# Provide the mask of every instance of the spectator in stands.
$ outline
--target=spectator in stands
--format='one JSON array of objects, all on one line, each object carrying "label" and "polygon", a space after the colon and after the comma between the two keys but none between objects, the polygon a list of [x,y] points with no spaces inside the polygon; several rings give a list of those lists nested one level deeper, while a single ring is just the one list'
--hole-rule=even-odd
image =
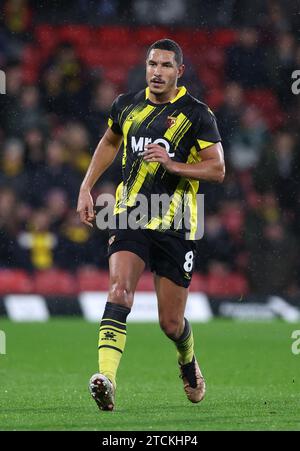
[{"label": "spectator in stands", "polygon": [[69,122],[66,126],[62,131],[61,137],[63,141],[65,149],[65,157],[68,161],[78,173],[84,173],[88,167],[91,157],[91,150],[88,131],[84,124],[79,122]]},{"label": "spectator in stands", "polygon": [[34,212],[30,221],[27,225],[27,230],[19,233],[17,237],[17,242],[18,246],[15,250],[16,259],[19,263],[19,265],[27,269],[43,270],[51,268],[54,263],[54,252],[59,240],[56,235],[50,231],[50,226],[51,220],[50,215],[46,209],[39,209]]},{"label": "spectator in stands", "polygon": [[10,224],[12,229],[16,230],[16,220],[17,198],[15,192],[9,187],[5,186],[0,188],[0,227],[7,226]]},{"label": "spectator in stands", "polygon": [[3,147],[3,151],[1,156],[0,171],[0,187],[8,187],[12,188],[19,198],[24,198],[25,193],[28,182],[27,176],[24,170],[24,148],[23,144],[20,140],[15,138],[11,138],[4,143]]},{"label": "spectator in stands", "polygon": [[[88,103],[87,94],[85,88],[85,82],[86,76],[84,72],[84,67],[76,53],[75,49],[71,43],[65,42],[60,44],[54,55],[49,59],[43,68],[40,76],[44,81],[46,99],[48,96],[48,108],[51,108],[51,95],[54,95],[55,99],[59,102],[60,109],[60,113],[63,117],[72,119],[84,116],[87,110]],[[58,88],[55,87],[56,82],[58,82]]]},{"label": "spectator in stands", "polygon": [[80,221],[77,214],[73,211],[71,211],[65,221],[62,225],[60,233],[58,246],[55,253],[55,259],[57,266],[65,269],[76,270],[81,265],[107,266],[106,259],[107,235],[97,230],[93,231],[89,228],[86,228]]},{"label": "spectator in stands", "polygon": [[3,114],[4,127],[9,136],[23,137],[27,130],[31,128],[37,128],[41,130],[46,130],[47,122],[44,112],[39,103],[39,91],[37,87],[31,86],[26,86],[19,90],[21,83],[19,68],[15,67],[13,71],[13,77],[16,80],[12,80],[9,84],[10,89],[7,96],[5,96]]},{"label": "spectator in stands", "polygon": [[40,94],[38,88],[35,86],[25,86],[22,91],[20,98],[19,108],[20,124],[20,128],[23,136],[28,129],[36,128],[42,130],[46,130],[47,124],[45,115],[43,110],[40,104]]},{"label": "spectator in stands", "polygon": [[65,147],[60,140],[51,140],[46,147],[46,158],[44,164],[40,168],[35,171],[31,180],[29,198],[31,203],[37,206],[42,206],[50,189],[55,188],[59,188],[63,190],[67,193],[69,201],[73,206],[76,199],[76,194],[80,185],[79,177],[67,161],[68,157],[72,158],[72,154],[68,155]]},{"label": "spectator in stands", "polygon": [[100,138],[104,133],[107,127],[107,123],[111,106],[114,100],[117,96],[117,91],[115,85],[107,81],[103,80],[96,82],[91,98],[89,108],[89,113],[87,117],[85,122],[91,136],[91,147],[95,148]]},{"label": "spectator in stands", "polygon": [[46,197],[45,206],[50,216],[51,226],[51,230],[55,232],[59,231],[69,211],[69,202],[67,196],[66,191],[58,188],[52,188],[47,192]]},{"label": "spectator in stands", "polygon": [[249,261],[248,265],[250,284],[253,291],[259,294],[269,294],[286,295],[290,286],[294,285],[297,275],[297,260],[299,256],[298,246],[296,244],[295,238],[286,230],[282,223],[276,221],[265,225],[260,236],[258,236],[249,249]]},{"label": "spectator in stands", "polygon": [[257,30],[249,27],[242,29],[239,34],[239,42],[230,48],[227,54],[226,73],[228,80],[234,81],[241,84],[242,87],[248,89],[259,88],[267,86],[268,82],[266,75],[265,61],[266,59],[264,49],[259,44],[259,36]]},{"label": "spectator in stands", "polygon": [[273,41],[279,33],[290,31],[291,25],[288,19],[288,15],[286,13],[286,1],[284,5],[279,1],[269,1],[267,5],[267,10],[268,8],[266,19],[265,17],[264,29],[271,34]]},{"label": "spectator in stands", "polygon": [[22,36],[29,28],[31,24],[32,16],[32,12],[30,8],[28,0],[7,0],[4,5],[4,22],[6,27],[10,32],[14,34],[18,34]]},{"label": "spectator in stands", "polygon": [[229,168],[227,172],[226,179],[226,185],[222,194],[223,194],[223,199],[228,200],[236,200],[242,202],[246,201],[245,200],[245,195],[244,190],[241,184],[237,173]]},{"label": "spectator in stands", "polygon": [[280,131],[274,137],[272,145],[265,148],[254,174],[257,189],[261,192],[275,190],[279,203],[281,209],[287,209],[294,210],[297,203],[297,198],[300,186],[300,169],[299,152],[297,152],[296,144],[294,135],[286,131]]},{"label": "spectator in stands", "polygon": [[223,103],[215,113],[217,117],[219,126],[220,133],[222,137],[223,145],[224,149],[227,149],[230,143],[233,136],[236,132],[240,122],[240,118],[245,109],[244,93],[242,88],[237,82],[232,82],[227,84],[225,88],[224,99]]},{"label": "spectator in stands", "polygon": [[269,78],[271,85],[277,94],[282,107],[286,110],[296,100],[290,88],[291,82],[291,75],[296,66],[295,58],[296,54],[295,37],[290,33],[281,33],[276,40],[276,46],[268,51],[267,68],[268,78]]},{"label": "spectator in stands", "polygon": [[254,246],[258,246],[257,241],[259,244],[262,240],[263,234],[263,230],[266,224],[277,222],[280,222],[281,218],[281,214],[278,202],[273,191],[267,192],[261,195],[253,191],[247,195],[247,208],[245,220],[244,235],[244,242],[247,249],[249,250]]},{"label": "spectator in stands", "polygon": [[17,212],[18,207],[17,198],[14,192],[11,188],[6,187],[2,187],[0,190],[0,267],[11,267],[19,265],[15,260],[14,255],[14,251],[16,243],[16,235],[19,229],[19,223],[18,219]]},{"label": "spectator in stands", "polygon": [[60,118],[64,116],[65,108],[64,102],[63,81],[63,75],[61,69],[53,65],[44,70],[42,77],[42,81],[41,88],[43,103],[47,112],[52,113]]},{"label": "spectator in stands", "polygon": [[26,130],[24,134],[23,138],[25,145],[25,163],[26,171],[30,176],[42,166],[44,162],[45,156],[45,134],[38,128],[33,127]]},{"label": "spectator in stands", "polygon": [[206,216],[205,225],[205,232],[203,238],[198,243],[197,248],[196,269],[202,272],[208,272],[210,260],[212,260],[224,263],[228,268],[232,267],[236,254],[236,250],[226,230],[222,224],[220,217],[217,213]]},{"label": "spectator in stands", "polygon": [[234,243],[237,247],[241,248],[243,247],[242,238],[242,232],[244,228],[245,218],[244,209],[240,201],[232,200],[224,200],[221,206],[220,213],[220,217],[223,226],[229,235],[232,243]]},{"label": "spectator in stands", "polygon": [[241,118],[241,123],[234,133],[231,140],[231,144],[229,148],[229,158],[231,166],[238,171],[242,171],[251,169],[257,165],[263,148],[267,144],[269,136],[266,125],[258,109],[253,106],[248,106],[245,110]]}]

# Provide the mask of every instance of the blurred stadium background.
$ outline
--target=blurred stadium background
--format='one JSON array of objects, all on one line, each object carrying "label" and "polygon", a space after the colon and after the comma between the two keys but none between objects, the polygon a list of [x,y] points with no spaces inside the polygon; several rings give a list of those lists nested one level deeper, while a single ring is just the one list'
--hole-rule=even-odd
[{"label": "blurred stadium background", "polygon": [[[201,184],[201,192],[205,193],[206,223],[205,236],[200,243],[193,287],[211,296],[279,295],[300,300],[300,212],[299,129],[300,121],[299,96],[293,95],[291,74],[300,64],[300,50],[297,34],[299,27],[299,2],[214,0],[210,2],[177,0],[158,2],[149,1],[83,0],[59,2],[14,0],[3,2],[0,38],[0,67],[6,74],[6,95],[1,95],[0,126],[0,293],[30,293],[74,295],[79,292],[107,288],[100,271],[108,268],[105,256],[107,235],[97,230],[90,231],[80,223],[75,211],[78,190],[97,142],[105,130],[110,106],[113,100],[120,92],[139,90],[145,86],[144,75],[145,50],[155,40],[168,36],[178,41],[183,48],[187,70],[183,82],[193,94],[209,104],[217,116],[226,156],[227,173],[224,185]],[[95,187],[94,195],[114,191],[120,177],[120,158]]]},{"label": "blurred stadium background", "polygon": [[[6,94],[0,97],[0,316],[18,320],[45,320],[51,315],[82,315],[96,321],[101,313],[108,284],[106,252],[107,233],[81,225],[75,211],[78,190],[96,145],[105,130],[111,103],[120,92],[143,89],[145,51],[150,44],[163,37],[173,38],[182,46],[186,68],[183,83],[193,95],[209,105],[217,117],[226,158],[227,172],[223,185],[201,183],[200,192],[205,194],[205,237],[199,242],[195,273],[191,289],[191,319],[207,320],[214,316],[254,319],[282,318],[294,322],[300,319],[300,162],[299,158],[300,96],[292,94],[292,72],[300,67],[300,46],[299,42],[300,4],[299,0],[213,0],[207,1],[188,0],[76,0],[70,1],[8,0],[0,2],[0,69],[6,73]],[[151,275],[146,272],[139,285],[136,320],[153,319],[155,306]],[[94,189],[94,197],[103,192],[113,193],[120,178],[120,157],[104,175]]]}]

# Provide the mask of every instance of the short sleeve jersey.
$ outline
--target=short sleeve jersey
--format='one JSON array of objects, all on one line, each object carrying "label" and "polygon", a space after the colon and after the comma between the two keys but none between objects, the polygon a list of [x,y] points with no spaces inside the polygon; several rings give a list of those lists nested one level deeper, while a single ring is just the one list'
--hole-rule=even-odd
[{"label": "short sleeve jersey", "polygon": [[[144,210],[138,219],[145,228],[177,235],[191,240],[196,239],[197,221],[197,194],[199,186],[199,181],[171,174],[160,164],[155,162],[146,162],[143,158],[143,153],[147,144],[156,143],[164,147],[172,159],[179,162],[192,164],[201,161],[201,151],[215,143],[221,140],[215,117],[207,105],[190,95],[184,87],[180,87],[177,96],[171,101],[165,104],[154,104],[149,99],[149,87],[137,93],[119,95],[112,105],[108,124],[114,133],[122,135],[124,144],[122,162],[123,181],[117,188],[114,214],[118,215],[126,210],[136,208],[137,202],[141,199],[148,202],[147,215]],[[161,208],[152,208],[159,205]]]}]

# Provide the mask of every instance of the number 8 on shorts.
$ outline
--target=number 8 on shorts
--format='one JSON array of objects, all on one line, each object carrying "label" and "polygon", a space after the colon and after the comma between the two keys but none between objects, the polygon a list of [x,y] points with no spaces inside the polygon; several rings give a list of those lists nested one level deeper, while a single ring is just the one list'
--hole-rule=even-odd
[{"label": "number 8 on shorts", "polygon": [[193,266],[193,260],[194,256],[193,251],[190,251],[185,254],[185,262],[183,267],[186,272],[190,272],[192,270]]}]

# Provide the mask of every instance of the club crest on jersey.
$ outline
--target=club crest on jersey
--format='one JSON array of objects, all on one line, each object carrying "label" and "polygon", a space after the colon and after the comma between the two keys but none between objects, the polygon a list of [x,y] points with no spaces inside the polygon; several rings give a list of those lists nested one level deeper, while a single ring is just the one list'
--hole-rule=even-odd
[{"label": "club crest on jersey", "polygon": [[168,116],[167,119],[167,127],[169,128],[173,127],[176,123],[177,118],[176,117]]},{"label": "club crest on jersey", "polygon": [[110,247],[114,241],[116,237],[115,235],[114,235],[110,237],[108,242],[109,244]]}]

